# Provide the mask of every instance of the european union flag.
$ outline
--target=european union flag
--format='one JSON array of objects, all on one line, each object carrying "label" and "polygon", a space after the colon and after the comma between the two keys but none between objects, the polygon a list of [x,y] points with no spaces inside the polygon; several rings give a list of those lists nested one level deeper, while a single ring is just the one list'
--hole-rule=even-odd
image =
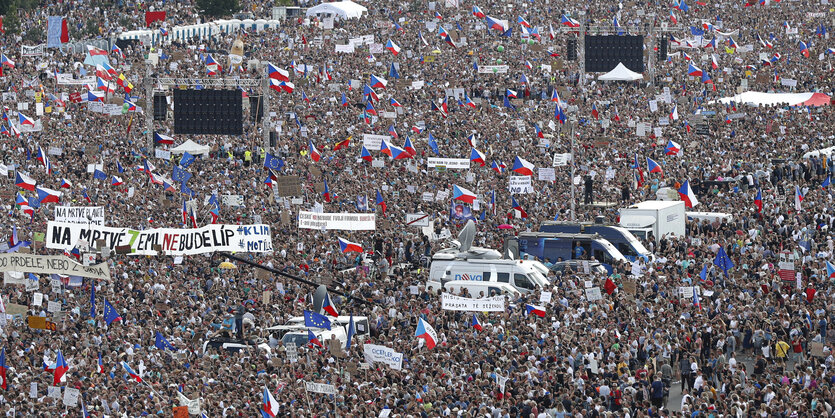
[{"label": "european union flag", "polygon": [[319,314],[315,312],[304,310],[305,327],[311,327],[323,328],[331,331],[331,325],[329,319],[323,315]]},{"label": "european union flag", "polygon": [[704,36],[705,33],[704,30],[699,28],[695,26],[692,26],[690,27],[691,35],[696,36]]},{"label": "european union flag", "polygon": [[727,271],[734,267],[734,263],[732,261],[728,256],[725,251],[723,247],[720,247],[715,259],[713,263],[722,269],[727,278]]},{"label": "european union flag", "polygon": [[267,153],[264,160],[264,167],[274,170],[279,170],[284,167],[284,162],[280,158],[276,157],[269,153]]},{"label": "european union flag", "polygon": [[94,169],[94,171],[93,175],[94,179],[103,180],[107,180],[107,175],[103,171],[96,169]]},{"label": "european union flag", "polygon": [[116,321],[121,321],[122,318],[115,309],[109,302],[106,298],[105,300],[104,311],[104,315],[105,321],[108,326],[112,323]]},{"label": "european union flag", "polygon": [[190,164],[194,162],[196,158],[192,155],[187,152],[184,152],[181,158],[179,165],[183,167],[183,168],[187,168]]},{"label": "european union flag", "polygon": [[162,350],[166,350],[167,349],[171,351],[176,351],[176,350],[163,336],[159,331],[156,332],[155,341],[155,347]]},{"label": "european union flag", "polygon": [[177,182],[183,183],[189,180],[193,175],[182,168],[178,166],[174,166],[172,175],[172,179]]},{"label": "european union flag", "polygon": [[219,210],[220,206],[220,205],[216,194],[214,192],[209,199],[208,202],[210,204],[214,204]]},{"label": "european union flag", "polygon": [[193,198],[194,197],[196,196],[196,193],[191,189],[187,186],[185,182],[182,182],[181,185],[180,189],[180,193],[187,195]]}]

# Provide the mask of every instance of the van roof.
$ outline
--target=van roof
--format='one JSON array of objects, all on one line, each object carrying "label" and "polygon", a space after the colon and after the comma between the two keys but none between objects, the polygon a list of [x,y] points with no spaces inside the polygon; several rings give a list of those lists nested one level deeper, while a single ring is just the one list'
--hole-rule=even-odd
[{"label": "van roof", "polygon": [[583,233],[565,233],[543,232],[526,232],[524,233],[520,233],[518,237],[548,238],[582,239],[599,240],[604,238],[596,233],[591,234]]},{"label": "van roof", "polygon": [[628,209],[652,209],[650,210],[664,209],[676,206],[683,206],[685,202],[681,201],[645,201],[629,206]]}]

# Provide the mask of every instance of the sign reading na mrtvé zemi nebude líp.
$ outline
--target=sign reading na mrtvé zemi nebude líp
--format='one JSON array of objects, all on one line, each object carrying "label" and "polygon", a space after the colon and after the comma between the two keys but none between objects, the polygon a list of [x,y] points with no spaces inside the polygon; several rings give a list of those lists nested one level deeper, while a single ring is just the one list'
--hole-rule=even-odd
[{"label": "sign reading na mrtv\u00e9 zemi nebude l\u00edp", "polygon": [[117,247],[130,246],[130,254],[139,255],[157,255],[156,246],[167,255],[188,255],[201,254],[219,251],[264,253],[273,251],[270,226],[262,224],[248,225],[236,225],[214,224],[192,229],[180,229],[166,228],[139,230],[127,228],[106,227],[94,225],[63,223],[51,221],[47,225],[46,247],[51,249],[70,250],[81,240],[91,243],[103,240],[106,246],[113,250]]}]

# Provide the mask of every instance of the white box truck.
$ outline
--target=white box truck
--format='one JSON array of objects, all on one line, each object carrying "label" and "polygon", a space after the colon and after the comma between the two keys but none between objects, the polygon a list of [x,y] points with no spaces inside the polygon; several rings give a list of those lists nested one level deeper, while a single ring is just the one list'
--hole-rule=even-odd
[{"label": "white box truck", "polygon": [[662,237],[669,236],[681,237],[685,235],[685,205],[683,201],[645,201],[620,210],[620,225],[628,230],[637,237],[645,239],[651,234],[657,243]]}]

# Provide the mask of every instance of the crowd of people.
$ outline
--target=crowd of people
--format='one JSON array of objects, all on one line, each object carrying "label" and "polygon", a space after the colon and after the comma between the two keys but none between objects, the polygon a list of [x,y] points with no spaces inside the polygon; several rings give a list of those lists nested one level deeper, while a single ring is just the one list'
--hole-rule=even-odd
[{"label": "crowd of people", "polygon": [[[88,250],[95,262],[109,265],[110,280],[54,281],[42,273],[38,286],[12,284],[8,272],[0,292],[3,307],[0,412],[8,416],[166,416],[187,397],[207,416],[263,416],[266,388],[277,403],[275,416],[460,416],[464,417],[669,416],[832,416],[835,403],[831,322],[835,320],[832,291],[835,213],[829,179],[835,168],[827,153],[807,154],[832,145],[834,115],[829,105],[817,107],[716,102],[744,91],[832,94],[827,5],[804,1],[672,3],[464,2],[367,2],[362,18],[327,21],[322,16],[287,18],[277,30],[242,29],[208,38],[172,39],[175,26],[211,21],[190,2],[60,2],[18,12],[22,32],[0,34],[4,117],[1,156],[8,178],[0,183],[6,214],[2,232],[20,252],[83,258],[43,243],[56,203],[37,204],[38,194],[19,187],[19,172],[43,187],[61,191],[60,206],[103,206],[107,227],[184,229],[209,224],[269,224],[274,248],[270,253],[236,253],[238,257],[271,268],[266,274],[218,254],[145,256]],[[471,313],[442,310],[439,293],[425,291],[431,255],[448,246],[465,221],[450,210],[453,185],[472,191],[479,199],[468,208],[477,224],[476,245],[500,250],[514,232],[537,231],[544,220],[618,221],[618,207],[673,196],[687,179],[699,203],[690,210],[732,214],[723,222],[688,221],[684,237],[648,237],[651,259],[615,263],[611,273],[550,272],[548,287],[507,299],[505,312]],[[47,26],[47,16],[63,16],[79,30],[93,20],[102,38],[145,27],[144,11],[167,11],[167,18],[150,26],[170,32],[161,43],[129,42],[107,52],[110,65],[135,87],[128,93],[120,83],[103,100],[120,105],[128,100],[151,113],[153,100],[144,88],[150,53],[160,58],[151,77],[263,79],[268,63],[287,72],[295,90],[269,89],[270,127],[251,120],[246,109],[242,136],[177,134],[171,118],[147,124],[143,113],[102,114],[88,110],[86,85],[58,84],[56,74],[93,75],[98,69],[83,63],[89,54],[46,48],[41,56],[20,56],[26,32]],[[329,283],[331,302],[341,316],[367,317],[371,329],[338,353],[312,343],[298,347],[298,360],[268,330],[314,309],[312,283]],[[577,60],[568,60],[567,41],[587,33],[643,35],[645,80],[603,83],[584,71],[582,47]],[[376,213],[375,231],[299,229],[299,211]],[[181,164],[163,152],[188,140],[211,148],[184,169],[193,175],[184,188],[153,181]],[[377,362],[363,368],[365,343],[386,346],[404,355],[401,371]],[[508,184],[517,157],[535,166],[530,193],[510,194]],[[386,135],[410,157],[397,160],[363,144],[363,134]],[[428,167],[431,157],[470,159],[469,170]],[[222,337],[266,343],[232,351],[211,343]],[[272,3],[240,2],[241,10],[269,20]],[[225,55],[237,38],[244,42],[243,67],[232,66]],[[434,348],[415,335],[419,320],[435,328],[438,338]],[[300,177],[301,196],[281,196],[276,189],[292,176]],[[370,34],[374,41],[349,52],[335,52],[336,46]],[[406,226],[405,214],[428,213],[431,227]],[[30,328],[28,316],[42,316],[57,324],[56,330]],[[336,395],[307,392],[305,382],[335,385]],[[585,283],[608,288],[601,300],[587,301]],[[59,350],[69,368],[62,382],[53,382]],[[360,244],[364,252],[342,252],[337,237]],[[242,195],[241,205],[215,204],[210,198]],[[268,156],[282,159],[282,169],[271,172],[262,165]],[[78,388],[80,400],[67,406],[61,393]],[[543,305],[545,317],[526,314],[526,304]],[[793,266],[796,276],[779,275],[781,258]],[[193,201],[195,222],[183,215],[183,201]],[[568,165],[554,165],[555,154],[574,153]],[[508,25],[497,31],[475,10]],[[541,168],[554,168],[556,181],[539,179]],[[721,247],[734,266],[713,263]],[[261,97],[262,88],[241,88],[243,97]],[[173,138],[173,145],[153,141],[155,132]],[[273,145],[266,144],[263,128],[275,132]],[[152,85],[171,98],[174,86]],[[693,64],[710,78],[689,76]],[[372,87],[371,77],[388,80],[385,86]],[[60,312],[47,311],[48,302],[60,302]],[[663,38],[671,50],[657,56]],[[11,314],[9,307],[24,306],[27,312]],[[549,302],[539,302],[543,292],[553,292]],[[223,69],[207,66],[209,54]],[[474,314],[483,329],[472,328]]]}]

